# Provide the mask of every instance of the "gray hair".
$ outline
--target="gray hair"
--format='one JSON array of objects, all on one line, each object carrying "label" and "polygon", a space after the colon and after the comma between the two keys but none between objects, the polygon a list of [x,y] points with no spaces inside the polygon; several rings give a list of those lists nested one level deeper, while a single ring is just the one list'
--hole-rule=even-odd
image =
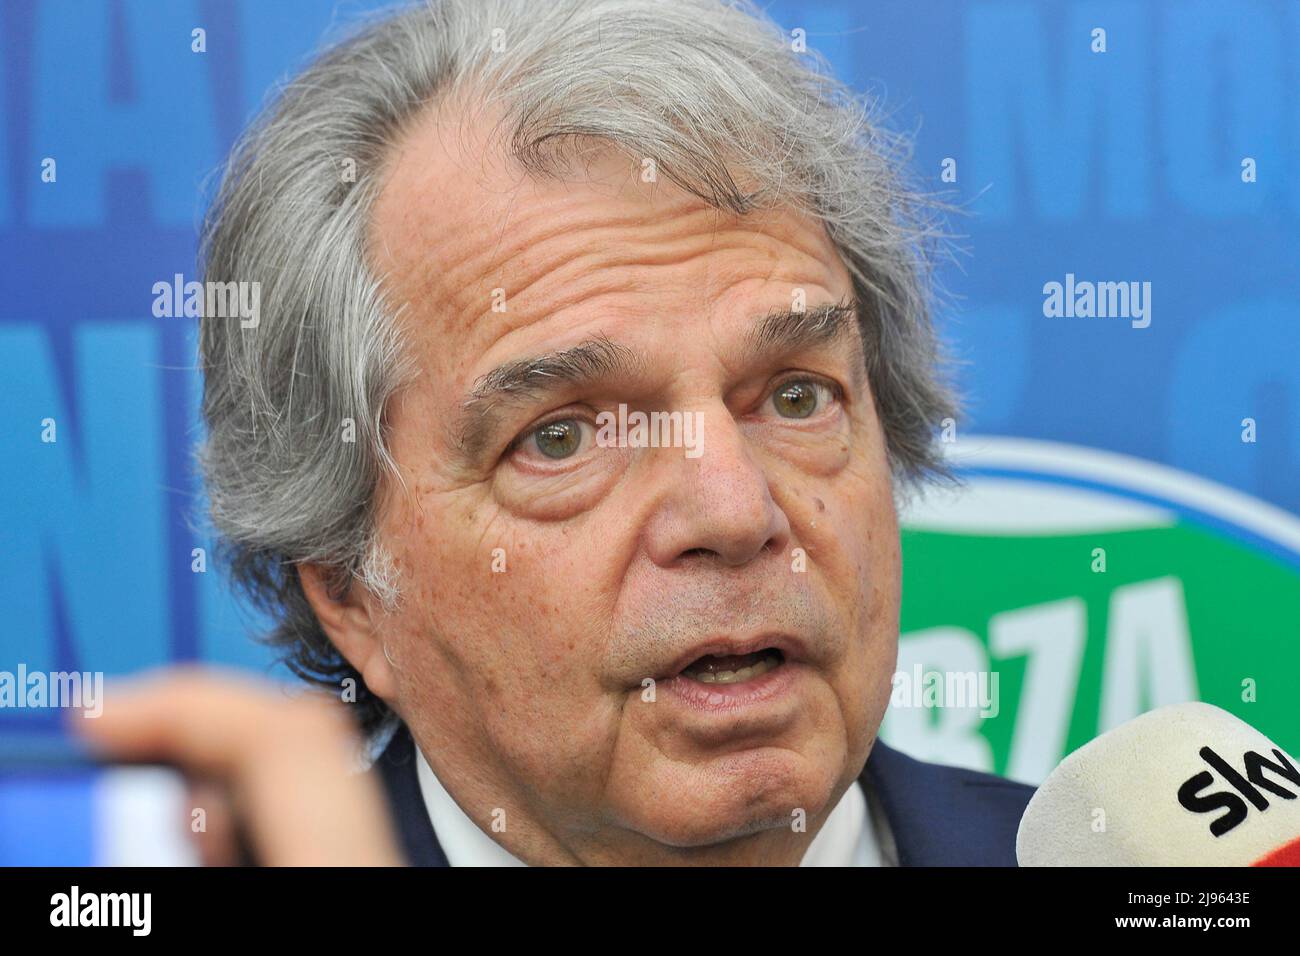
[{"label": "gray hair", "polygon": [[[213,517],[235,585],[279,622],[268,638],[298,675],[328,685],[355,678],[363,726],[374,727],[389,713],[327,639],[304,595],[296,567],[303,562],[324,567],[335,596],[359,583],[391,611],[398,586],[374,527],[386,479],[398,476],[386,446],[385,406],[412,373],[396,314],[367,258],[368,223],[392,146],[415,115],[435,100],[472,89],[476,103],[500,108],[493,136],[531,176],[563,177],[586,143],[618,149],[714,207],[737,213],[791,207],[819,218],[850,272],[861,315],[869,375],[897,489],[948,478],[934,429],[957,410],[931,320],[931,269],[939,204],[907,188],[902,177],[907,141],[883,130],[871,104],[833,79],[823,58],[802,51],[747,0],[434,0],[365,20],[291,80],[235,145],[203,225],[201,251],[205,281],[261,282],[261,315],[254,329],[209,315],[201,322],[200,347],[207,439],[199,454]],[[353,423],[355,442],[343,441],[344,421]]]}]

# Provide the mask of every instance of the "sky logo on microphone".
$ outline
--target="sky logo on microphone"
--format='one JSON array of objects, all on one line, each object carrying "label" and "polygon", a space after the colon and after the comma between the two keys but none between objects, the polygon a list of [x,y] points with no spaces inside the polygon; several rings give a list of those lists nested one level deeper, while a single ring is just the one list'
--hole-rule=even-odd
[{"label": "sky logo on microphone", "polygon": [[[1252,750],[1246,751],[1242,759],[1244,775],[1208,746],[1199,749],[1199,756],[1233,788],[1204,793],[1216,780],[1215,775],[1207,770],[1200,771],[1182,783],[1177,794],[1179,805],[1194,813],[1210,813],[1222,808],[1227,811],[1210,822],[1210,832],[1216,837],[1223,836],[1246,820],[1251,806],[1262,812],[1269,808],[1269,801],[1262,791],[1266,791],[1281,799],[1294,800],[1300,792],[1300,772],[1279,749],[1273,749],[1274,762]],[[1288,789],[1263,775],[1266,770],[1291,784],[1294,789]]]}]

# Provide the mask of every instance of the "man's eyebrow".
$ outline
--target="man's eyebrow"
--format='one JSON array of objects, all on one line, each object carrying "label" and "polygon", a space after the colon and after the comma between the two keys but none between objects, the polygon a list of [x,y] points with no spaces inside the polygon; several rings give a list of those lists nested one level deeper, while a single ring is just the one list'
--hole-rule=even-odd
[{"label": "man's eyebrow", "polygon": [[849,298],[838,303],[823,305],[799,311],[793,309],[773,310],[757,323],[747,336],[747,348],[751,357],[798,352],[829,344],[850,343],[856,360],[851,363],[855,377],[855,386],[860,384],[859,378],[865,376],[864,345],[859,324],[860,305],[856,298]]},{"label": "man's eyebrow", "polygon": [[577,385],[598,380],[635,374],[643,364],[636,352],[601,335],[574,346],[503,364],[478,378],[461,405],[461,415],[454,431],[458,447],[466,457],[475,458],[484,450],[495,423],[495,409],[502,404],[511,404],[533,400],[564,385]]},{"label": "man's eyebrow", "polygon": [[[496,423],[498,407],[532,401],[565,385],[580,385],[598,380],[632,376],[645,366],[642,356],[601,334],[578,345],[503,364],[478,378],[461,404],[461,413],[451,432],[461,455],[473,462],[486,449]],[[746,334],[746,351],[753,357],[802,351],[822,345],[851,340],[856,360],[851,363],[856,376],[865,376],[865,366],[861,359],[862,340],[858,330],[858,303],[853,299],[803,310],[771,310]]]}]

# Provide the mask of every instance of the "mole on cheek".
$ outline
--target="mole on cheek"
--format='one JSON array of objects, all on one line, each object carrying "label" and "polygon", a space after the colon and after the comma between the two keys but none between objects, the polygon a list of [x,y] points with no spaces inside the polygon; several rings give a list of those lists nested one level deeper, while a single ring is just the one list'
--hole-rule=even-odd
[{"label": "mole on cheek", "polygon": [[821,498],[814,497],[814,501],[817,508],[818,512],[825,512],[825,505]]}]

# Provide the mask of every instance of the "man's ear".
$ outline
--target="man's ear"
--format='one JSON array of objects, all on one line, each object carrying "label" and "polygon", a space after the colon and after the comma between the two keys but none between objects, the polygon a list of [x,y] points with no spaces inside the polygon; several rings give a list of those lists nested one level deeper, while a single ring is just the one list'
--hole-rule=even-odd
[{"label": "man's ear", "polygon": [[327,583],[330,578],[328,571],[317,564],[296,565],[303,591],[328,638],[343,656],[362,676],[368,689],[392,706],[396,695],[396,677],[383,643],[383,636],[376,625],[378,616],[374,601],[362,587],[352,584],[341,598],[334,597]]}]

